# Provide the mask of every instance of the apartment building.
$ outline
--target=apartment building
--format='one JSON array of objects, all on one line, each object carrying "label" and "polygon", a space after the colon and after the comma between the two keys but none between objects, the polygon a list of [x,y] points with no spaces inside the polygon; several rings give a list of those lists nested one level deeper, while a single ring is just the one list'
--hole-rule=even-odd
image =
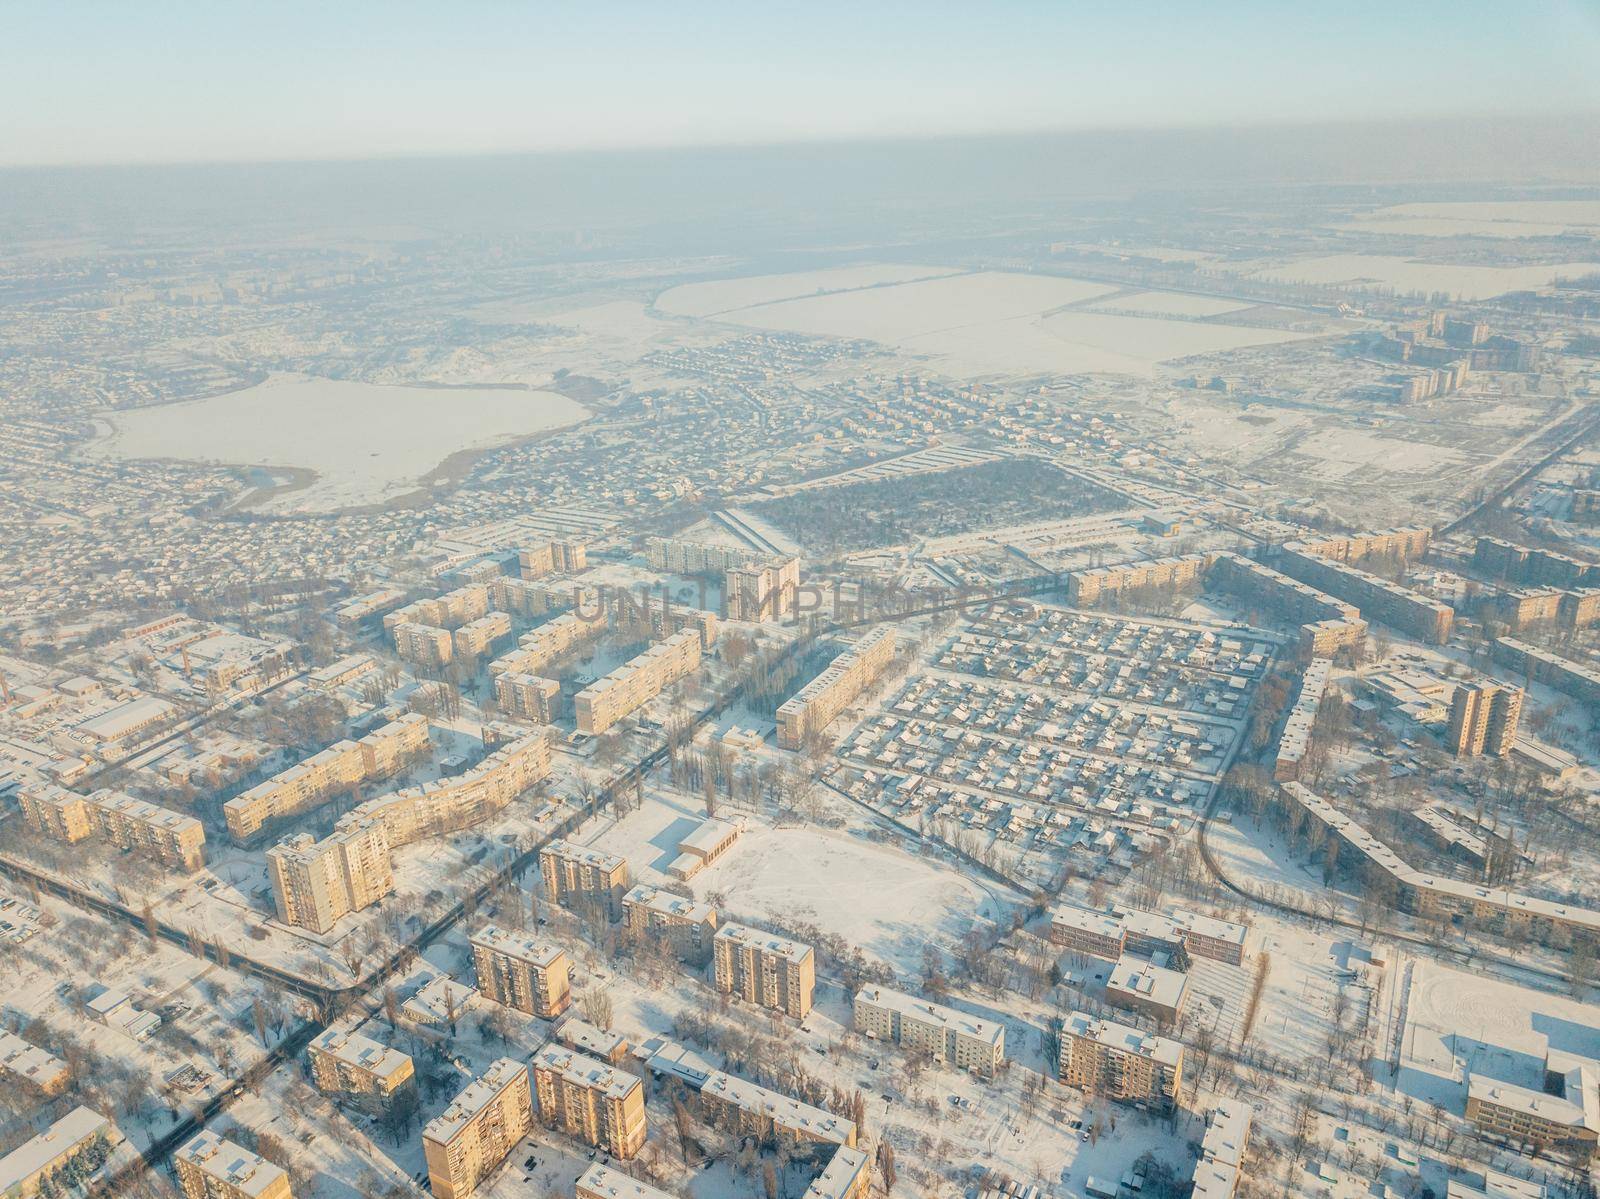
[{"label": "apartment building", "polygon": [[326,1094],[347,1098],[374,1114],[385,1110],[396,1095],[414,1083],[414,1066],[410,1056],[358,1033],[328,1029],[309,1044],[307,1051],[313,1080],[318,1089]]},{"label": "apartment building", "polygon": [[822,1171],[812,1182],[804,1193],[801,1199],[866,1199],[871,1190],[871,1159],[865,1151],[841,1144],[833,1153]]},{"label": "apartment building", "polygon": [[1301,542],[1306,551],[1321,557],[1349,563],[1357,563],[1373,557],[1396,557],[1407,561],[1420,558],[1426,554],[1432,534],[1428,527],[1410,526],[1359,534],[1338,534]]},{"label": "apartment building", "polygon": [[1004,1060],[1004,1024],[967,1015],[956,1010],[877,985],[867,985],[857,992],[853,1004],[855,1029],[869,1037],[894,1043],[908,1050],[986,1077],[993,1077]]},{"label": "apartment building", "polygon": [[1206,1130],[1202,1139],[1200,1160],[1194,1169],[1192,1199],[1232,1199],[1243,1173],[1245,1155],[1248,1149],[1252,1120],[1252,1111],[1248,1104],[1238,1100],[1219,1100],[1206,1115]]},{"label": "apartment building", "polygon": [[334,611],[335,622],[343,629],[351,630],[371,622],[404,603],[404,593],[396,589],[384,589],[351,599],[340,605]]},{"label": "apartment building", "polygon": [[554,1037],[569,1049],[598,1058],[612,1065],[620,1065],[627,1056],[628,1042],[621,1034],[604,1030],[574,1014],[570,1013],[557,1023],[553,1030]]},{"label": "apartment building", "polygon": [[1146,1033],[1131,1027],[1073,1012],[1062,1027],[1059,1073],[1062,1082],[1090,1093],[1167,1110],[1176,1104],[1182,1084],[1184,1048],[1179,1042]]},{"label": "apartment building", "polygon": [[1562,600],[1568,593],[1556,588],[1546,588],[1498,592],[1484,598],[1479,605],[1480,615],[1485,618],[1499,621],[1515,629],[1556,621],[1562,612]]},{"label": "apartment building", "polygon": [[1476,541],[1472,562],[1475,568],[1490,577],[1532,586],[1552,586],[1566,588],[1600,586],[1600,564],[1584,561],[1562,553],[1519,545],[1499,538],[1483,537]]},{"label": "apartment building", "polygon": [[388,723],[356,741],[341,740],[224,803],[223,808],[230,834],[239,842],[248,841],[270,823],[313,809],[365,782],[389,778],[430,750],[429,721],[415,712]]},{"label": "apartment building", "polygon": [[646,541],[645,555],[648,563],[654,570],[684,574],[718,574],[748,565],[758,557],[753,552],[742,548],[721,546],[675,538],[653,537]]},{"label": "apartment building", "polygon": [[1456,756],[1475,756],[1483,754],[1499,757],[1508,757],[1515,742],[1523,697],[1522,689],[1491,681],[1455,686],[1445,738],[1446,747]]},{"label": "apartment building", "polygon": [[198,820],[111,789],[100,789],[86,796],[49,784],[38,784],[20,789],[17,797],[25,820],[34,830],[60,841],[75,843],[100,834],[117,846],[183,870],[195,871],[205,863],[204,829]]},{"label": "apartment building", "polygon": [[601,905],[613,922],[621,917],[623,898],[631,884],[631,873],[627,860],[621,856],[575,845],[559,838],[542,847],[540,854],[540,870],[547,898],[565,907],[577,908],[590,903]]},{"label": "apartment building", "polygon": [[382,824],[389,847],[397,847],[482,822],[549,775],[551,749],[546,731],[540,729],[503,744],[464,773],[378,796],[359,805],[344,819]]},{"label": "apartment building", "polygon": [[503,576],[499,576],[490,581],[492,605],[496,610],[520,616],[544,616],[564,611],[574,605],[576,598],[589,589],[555,583],[541,583]]},{"label": "apartment building", "polygon": [[623,899],[623,920],[628,931],[640,940],[670,945],[679,960],[702,966],[710,961],[719,918],[717,910],[713,906],[645,885],[637,885],[627,892]]},{"label": "apartment building", "polygon": [[570,962],[566,953],[559,947],[489,925],[473,933],[469,938],[479,993],[494,1001],[544,1019],[555,1019],[571,1005]]},{"label": "apartment building", "polygon": [[62,1094],[69,1083],[69,1071],[65,1063],[45,1050],[4,1029],[0,1029],[0,1081],[47,1098]]},{"label": "apartment building", "polygon": [[624,1161],[634,1156],[644,1144],[647,1133],[643,1080],[597,1059],[553,1043],[547,1043],[533,1056],[532,1069],[540,1119],[547,1127],[555,1127]]},{"label": "apartment building", "polygon": [[341,917],[372,905],[394,889],[389,844],[382,824],[345,818],[330,836],[315,842],[308,833],[297,835],[268,850],[266,856],[278,921],[320,934],[330,931]]},{"label": "apartment building", "polygon": [[609,626],[602,608],[590,619],[575,612],[564,612],[525,634],[518,640],[518,647],[489,663],[489,672],[494,675],[510,672],[538,675],[543,673],[564,654],[603,634]]},{"label": "apartment building", "polygon": [[414,622],[402,622],[392,628],[396,654],[407,661],[426,666],[441,666],[450,663],[454,657],[454,638],[451,631],[442,627]]},{"label": "apartment building", "polygon": [[1213,556],[1209,554],[1194,554],[1133,562],[1074,571],[1066,576],[1066,602],[1073,606],[1087,606],[1129,592],[1145,589],[1183,588],[1198,583],[1209,569]]},{"label": "apartment building", "polygon": [[709,650],[716,640],[719,627],[719,618],[715,612],[697,608],[662,604],[645,606],[645,616],[652,640],[661,641],[679,632],[692,631],[699,635],[703,650]]},{"label": "apartment building", "polygon": [[1312,658],[1302,674],[1296,698],[1288,713],[1277,744],[1273,774],[1274,780],[1287,781],[1299,778],[1302,763],[1309,748],[1322,702],[1331,676],[1332,662],[1325,658]]},{"label": "apartment building", "polygon": [[1600,704],[1600,672],[1590,666],[1515,639],[1502,637],[1495,641],[1492,652],[1493,659],[1518,675],[1535,682],[1542,682],[1567,695],[1589,704]]},{"label": "apartment building", "polygon": [[592,1163],[578,1179],[575,1185],[575,1199],[677,1199],[673,1195],[627,1175],[601,1163]]},{"label": "apartment building", "polygon": [[495,692],[497,701],[504,712],[540,724],[553,724],[560,712],[560,684],[556,680],[520,672],[506,672],[495,677]]},{"label": "apartment building", "polygon": [[787,749],[801,749],[810,737],[821,732],[849,706],[883,671],[892,659],[896,642],[893,628],[886,627],[869,632],[839,656],[821,673],[777,709],[778,744]]},{"label": "apartment building", "polygon": [[489,652],[498,641],[511,635],[512,625],[510,616],[502,612],[493,612],[463,625],[452,632],[452,653],[455,660],[470,660]]},{"label": "apartment building", "polygon": [[734,1118],[741,1129],[748,1134],[763,1138],[770,1136],[781,1138],[797,1149],[809,1148],[814,1151],[835,1152],[830,1147],[856,1147],[858,1131],[855,1121],[720,1071],[709,1071],[700,1086],[699,1094],[706,1105]]},{"label": "apartment building", "polygon": [[115,1134],[114,1128],[106,1118],[86,1107],[78,1106],[56,1121],[47,1129],[0,1158],[0,1195],[8,1199],[29,1199],[42,1193],[52,1178],[82,1154],[107,1146]]},{"label": "apartment building", "polygon": [[798,557],[764,563],[729,567],[724,574],[724,601],[728,618],[734,620],[757,622],[776,620],[793,613],[797,604],[800,573]]},{"label": "apartment building", "polygon": [[503,1057],[455,1097],[446,1110],[425,1126],[422,1136],[431,1193],[437,1199],[467,1199],[533,1127],[532,1093],[528,1069],[519,1061]]},{"label": "apartment building", "polygon": [[1449,606],[1343,562],[1326,558],[1309,551],[1300,543],[1288,543],[1281,547],[1279,562],[1284,573],[1357,606],[1368,619],[1376,619],[1420,640],[1433,644],[1443,644],[1448,640],[1453,626],[1454,612]]},{"label": "apartment building", "polygon": [[1138,957],[1124,957],[1114,964],[1106,980],[1104,993],[1106,1002],[1147,1015],[1165,1024],[1175,1021],[1181,1013],[1188,997],[1188,982],[1186,973]]},{"label": "apartment building", "polygon": [[282,1168],[214,1132],[204,1131],[179,1148],[173,1155],[179,1186],[186,1199],[291,1199],[292,1193],[287,1174]]},{"label": "apartment building", "polygon": [[1237,597],[1287,622],[1300,624],[1299,651],[1303,657],[1331,657],[1341,649],[1358,643],[1366,636],[1367,626],[1356,606],[1238,554],[1224,551],[1216,554],[1207,577],[1207,586]]},{"label": "apartment building", "polygon": [[573,702],[578,731],[591,735],[602,733],[661,693],[666,687],[698,670],[701,662],[701,637],[697,631],[683,630],[652,646],[578,693]]},{"label": "apartment building", "polygon": [[556,539],[520,548],[517,552],[520,575],[523,580],[535,580],[551,573],[576,573],[587,569],[587,548],[584,543],[566,539]]},{"label": "apartment building", "polygon": [[1050,940],[1068,950],[1116,962],[1127,953],[1150,955],[1161,953],[1177,961],[1189,955],[1204,957],[1234,965],[1242,965],[1250,927],[1178,909],[1168,916],[1125,907],[1112,907],[1102,912],[1065,902],[1052,913]]},{"label": "apartment building", "polygon": [[714,985],[719,992],[734,995],[746,1001],[802,1020],[811,1010],[814,984],[814,954],[811,946],[740,924],[731,923],[722,925],[713,938]]}]

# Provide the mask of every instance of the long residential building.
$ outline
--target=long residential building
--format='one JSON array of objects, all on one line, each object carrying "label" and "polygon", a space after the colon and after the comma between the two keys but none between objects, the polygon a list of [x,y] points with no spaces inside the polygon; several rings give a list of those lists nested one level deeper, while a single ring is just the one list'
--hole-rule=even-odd
[{"label": "long residential building", "polygon": [[1547,1049],[1543,1086],[1536,1090],[1473,1074],[1469,1080],[1465,1117],[1487,1135],[1498,1139],[1543,1150],[1552,1147],[1572,1147],[1592,1155],[1600,1145],[1600,1061]]},{"label": "long residential building", "polygon": [[896,642],[894,630],[888,626],[868,633],[841,654],[820,674],[777,708],[778,744],[787,749],[801,749],[809,737],[818,734],[843,712],[882,672],[892,659]]},{"label": "long residential building", "polygon": [[626,858],[557,839],[540,849],[540,871],[548,900],[565,907],[576,908],[589,903],[599,905],[613,922],[622,916],[623,900],[631,885],[631,872]]},{"label": "long residential building", "polygon": [[1244,556],[1226,551],[1215,554],[1206,586],[1235,596],[1287,622],[1299,624],[1299,649],[1304,658],[1331,657],[1339,650],[1363,641],[1368,628],[1356,606]]},{"label": "long residential building", "polygon": [[845,1144],[836,1148],[823,1169],[804,1192],[802,1199],[867,1199],[872,1185],[871,1159],[865,1151]]},{"label": "long residential building", "polygon": [[652,646],[578,693],[574,700],[574,709],[578,731],[590,735],[602,733],[661,693],[666,687],[696,671],[701,663],[701,635],[694,630],[683,630]]},{"label": "long residential building", "polygon": [[1121,1101],[1151,1104],[1166,1111],[1176,1104],[1182,1085],[1184,1047],[1179,1042],[1140,1031],[1132,1027],[1073,1012],[1062,1027],[1059,1069],[1061,1082]]},{"label": "long residential building", "polygon": [[186,1199],[291,1199],[292,1193],[287,1173],[277,1165],[214,1132],[203,1131],[176,1151],[172,1157],[180,1187]]},{"label": "long residential building", "polygon": [[590,617],[576,612],[564,612],[521,636],[517,648],[492,661],[488,668],[491,674],[516,673],[539,675],[566,653],[604,634],[608,625],[603,607]]},{"label": "long residential building", "polygon": [[1448,605],[1338,560],[1327,558],[1309,549],[1302,543],[1288,543],[1281,547],[1279,561],[1284,573],[1357,606],[1367,620],[1375,619],[1430,644],[1442,644],[1449,640],[1455,613]]},{"label": "long residential building", "polygon": [[647,540],[645,551],[646,560],[653,570],[686,574],[720,574],[759,560],[759,555],[743,547],[729,547],[676,538],[652,537]]},{"label": "long residential building", "polygon": [[231,837],[243,842],[259,833],[269,823],[315,808],[367,781],[387,779],[430,749],[429,722],[422,714],[409,713],[354,741],[340,741],[226,802],[222,807]]},{"label": "long residential building", "polygon": [[635,1156],[646,1140],[647,1127],[642,1080],[605,1062],[551,1042],[545,1044],[531,1060],[540,1120],[547,1126],[557,1128],[622,1160]]},{"label": "long residential building", "polygon": [[87,1107],[78,1106],[54,1122],[51,1127],[0,1157],[0,1195],[7,1199],[28,1199],[41,1193],[53,1177],[81,1155],[109,1146],[115,1130],[107,1119]]},{"label": "long residential building", "polygon": [[1193,1178],[1192,1199],[1232,1199],[1238,1188],[1248,1147],[1252,1122],[1252,1111],[1249,1105],[1239,1100],[1219,1100],[1207,1114],[1206,1131],[1202,1139],[1200,1160],[1196,1166]]},{"label": "long residential building", "polygon": [[1528,586],[1585,587],[1600,586],[1600,563],[1587,562],[1559,552],[1520,545],[1495,537],[1482,537],[1477,540],[1472,561],[1476,569],[1497,579],[1505,579]]},{"label": "long residential building", "polygon": [[1600,910],[1552,901],[1501,888],[1433,875],[1415,869],[1365,828],[1299,782],[1281,783],[1277,793],[1287,802],[1322,824],[1328,833],[1357,854],[1365,869],[1376,870],[1393,881],[1395,904],[1404,911],[1454,922],[1468,922],[1493,928],[1508,934],[1529,933],[1539,936],[1582,937],[1600,947]]},{"label": "long residential building", "polygon": [[1590,705],[1600,705],[1600,672],[1590,666],[1516,639],[1502,637],[1495,641],[1492,653],[1495,661],[1534,682],[1544,683],[1556,690]]},{"label": "long residential building", "polygon": [[424,1127],[422,1138],[432,1195],[439,1199],[467,1199],[533,1128],[532,1090],[527,1066],[511,1058],[502,1058],[459,1093],[446,1110]]},{"label": "long residential building", "polygon": [[1190,586],[1203,578],[1213,561],[1213,554],[1193,554],[1181,556],[1150,559],[1071,571],[1065,578],[1065,593],[1067,604],[1074,606],[1087,606],[1124,593],[1149,588],[1160,589]]},{"label": "long residential building", "polygon": [[448,630],[482,617],[489,612],[490,590],[486,583],[471,583],[439,596],[420,599],[386,614],[383,618],[384,631],[391,634],[399,625],[410,623],[437,627]]},{"label": "long residential building", "polygon": [[1004,1059],[1004,1024],[967,1015],[954,1009],[873,984],[861,987],[853,1000],[855,1030],[875,1039],[890,1041],[906,1049],[985,1077],[994,1077]]},{"label": "long residential building", "polygon": [[22,788],[17,797],[25,820],[34,830],[69,844],[102,834],[116,846],[188,871],[198,870],[205,862],[203,826],[197,819],[104,787],[86,796],[46,782]]},{"label": "long residential building", "polygon": [[812,946],[741,924],[727,923],[713,937],[714,982],[717,990],[802,1020],[812,1008],[815,970]]},{"label": "long residential building", "polygon": [[358,1105],[374,1113],[383,1111],[397,1094],[414,1082],[414,1065],[409,1055],[356,1032],[341,1031],[330,1028],[312,1041],[307,1050],[313,1081],[322,1093],[350,1098]]},{"label": "long residential building", "polygon": [[519,935],[492,924],[472,933],[469,939],[475,967],[478,991],[488,999],[547,1020],[556,1018],[571,1005],[570,959],[560,947]]},{"label": "long residential building", "polygon": [[1176,957],[1177,951],[1234,965],[1243,964],[1249,926],[1177,909],[1169,917],[1122,906],[1100,911],[1065,902],[1052,913],[1050,937],[1053,944],[1114,962],[1128,953],[1150,954],[1161,951]]},{"label": "long residential building", "polygon": [[700,1084],[699,1093],[705,1103],[735,1117],[744,1131],[759,1138],[780,1137],[796,1148],[810,1147],[823,1150],[830,1146],[856,1147],[858,1131],[855,1121],[720,1071],[710,1071]]},{"label": "long residential building", "polygon": [[627,892],[622,900],[625,927],[640,940],[669,945],[680,960],[703,966],[710,960],[719,918],[717,910],[713,906],[645,885],[637,885]]}]

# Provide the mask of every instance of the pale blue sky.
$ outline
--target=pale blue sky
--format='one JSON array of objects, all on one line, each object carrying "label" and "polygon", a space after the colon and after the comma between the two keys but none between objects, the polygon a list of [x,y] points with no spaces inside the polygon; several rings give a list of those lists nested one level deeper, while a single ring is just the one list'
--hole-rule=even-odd
[{"label": "pale blue sky", "polygon": [[235,0],[70,0],[27,4],[0,2],[0,163],[246,160],[807,140],[1019,130],[1275,123],[1413,116],[1600,111],[1600,0],[1485,3],[1480,0],[1190,0],[1186,3],[892,2],[817,0],[803,4],[693,0],[610,3],[413,3],[406,0],[246,3]]}]

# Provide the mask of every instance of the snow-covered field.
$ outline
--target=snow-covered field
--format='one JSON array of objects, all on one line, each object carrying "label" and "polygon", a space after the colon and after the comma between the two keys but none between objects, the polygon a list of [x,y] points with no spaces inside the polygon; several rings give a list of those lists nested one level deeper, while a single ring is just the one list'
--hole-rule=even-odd
[{"label": "snow-covered field", "polygon": [[[815,335],[867,339],[933,358],[948,372],[967,377],[1053,373],[1114,373],[1148,375],[1154,362],[1247,346],[1273,344],[1306,336],[1290,332],[1090,312],[1057,312],[1109,294],[1115,288],[1081,280],[1000,272],[976,273],[762,303],[717,313],[719,319],[751,327]],[[1238,304],[1154,293],[1145,300],[1152,310],[1194,315],[1219,302],[1223,312]]]},{"label": "snow-covered field", "polygon": [[485,449],[583,420],[589,413],[582,405],[552,392],[467,387],[447,389],[384,385],[283,375],[245,390],[195,401],[118,412],[104,417],[114,430],[90,449],[94,456],[121,459],[164,459],[314,472],[310,485],[279,497],[272,507],[298,511],[324,511],[385,501],[425,483],[448,457],[462,451]]},{"label": "snow-covered field", "polygon": [[1600,200],[1549,200],[1545,201],[1426,202],[1395,205],[1359,216],[1343,227],[1371,233],[1430,236],[1478,236],[1514,238],[1600,232]]},{"label": "snow-covered field", "polygon": [[657,298],[654,306],[661,311],[686,316],[705,317],[740,308],[832,292],[875,287],[954,274],[956,268],[913,265],[863,265],[804,272],[755,276],[681,285],[670,289]]},{"label": "snow-covered field", "polygon": [[1155,316],[1181,316],[1204,317],[1239,311],[1253,306],[1247,302],[1223,298],[1174,292],[1153,291],[1129,295],[1112,297],[1087,306],[1091,312],[1100,309],[1145,313]]},{"label": "snow-covered field", "polygon": [[1309,258],[1258,268],[1248,273],[1254,276],[1284,282],[1358,288],[1391,288],[1400,292],[1445,293],[1462,300],[1484,299],[1512,291],[1544,286],[1559,277],[1573,277],[1600,270],[1600,263],[1591,262],[1512,267],[1470,266],[1415,261],[1393,256],[1351,254]]}]

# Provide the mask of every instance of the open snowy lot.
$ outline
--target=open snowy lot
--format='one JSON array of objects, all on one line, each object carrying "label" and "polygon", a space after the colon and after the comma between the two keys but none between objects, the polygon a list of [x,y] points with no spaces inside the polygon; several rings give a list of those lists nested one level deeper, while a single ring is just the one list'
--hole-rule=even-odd
[{"label": "open snowy lot", "polygon": [[1578,276],[1600,270],[1600,263],[1582,262],[1528,266],[1469,266],[1409,260],[1400,257],[1352,254],[1309,258],[1254,269],[1247,274],[1282,282],[1337,286],[1355,289],[1390,288],[1400,292],[1444,293],[1460,300],[1476,300],[1545,285],[1558,278]]}]

